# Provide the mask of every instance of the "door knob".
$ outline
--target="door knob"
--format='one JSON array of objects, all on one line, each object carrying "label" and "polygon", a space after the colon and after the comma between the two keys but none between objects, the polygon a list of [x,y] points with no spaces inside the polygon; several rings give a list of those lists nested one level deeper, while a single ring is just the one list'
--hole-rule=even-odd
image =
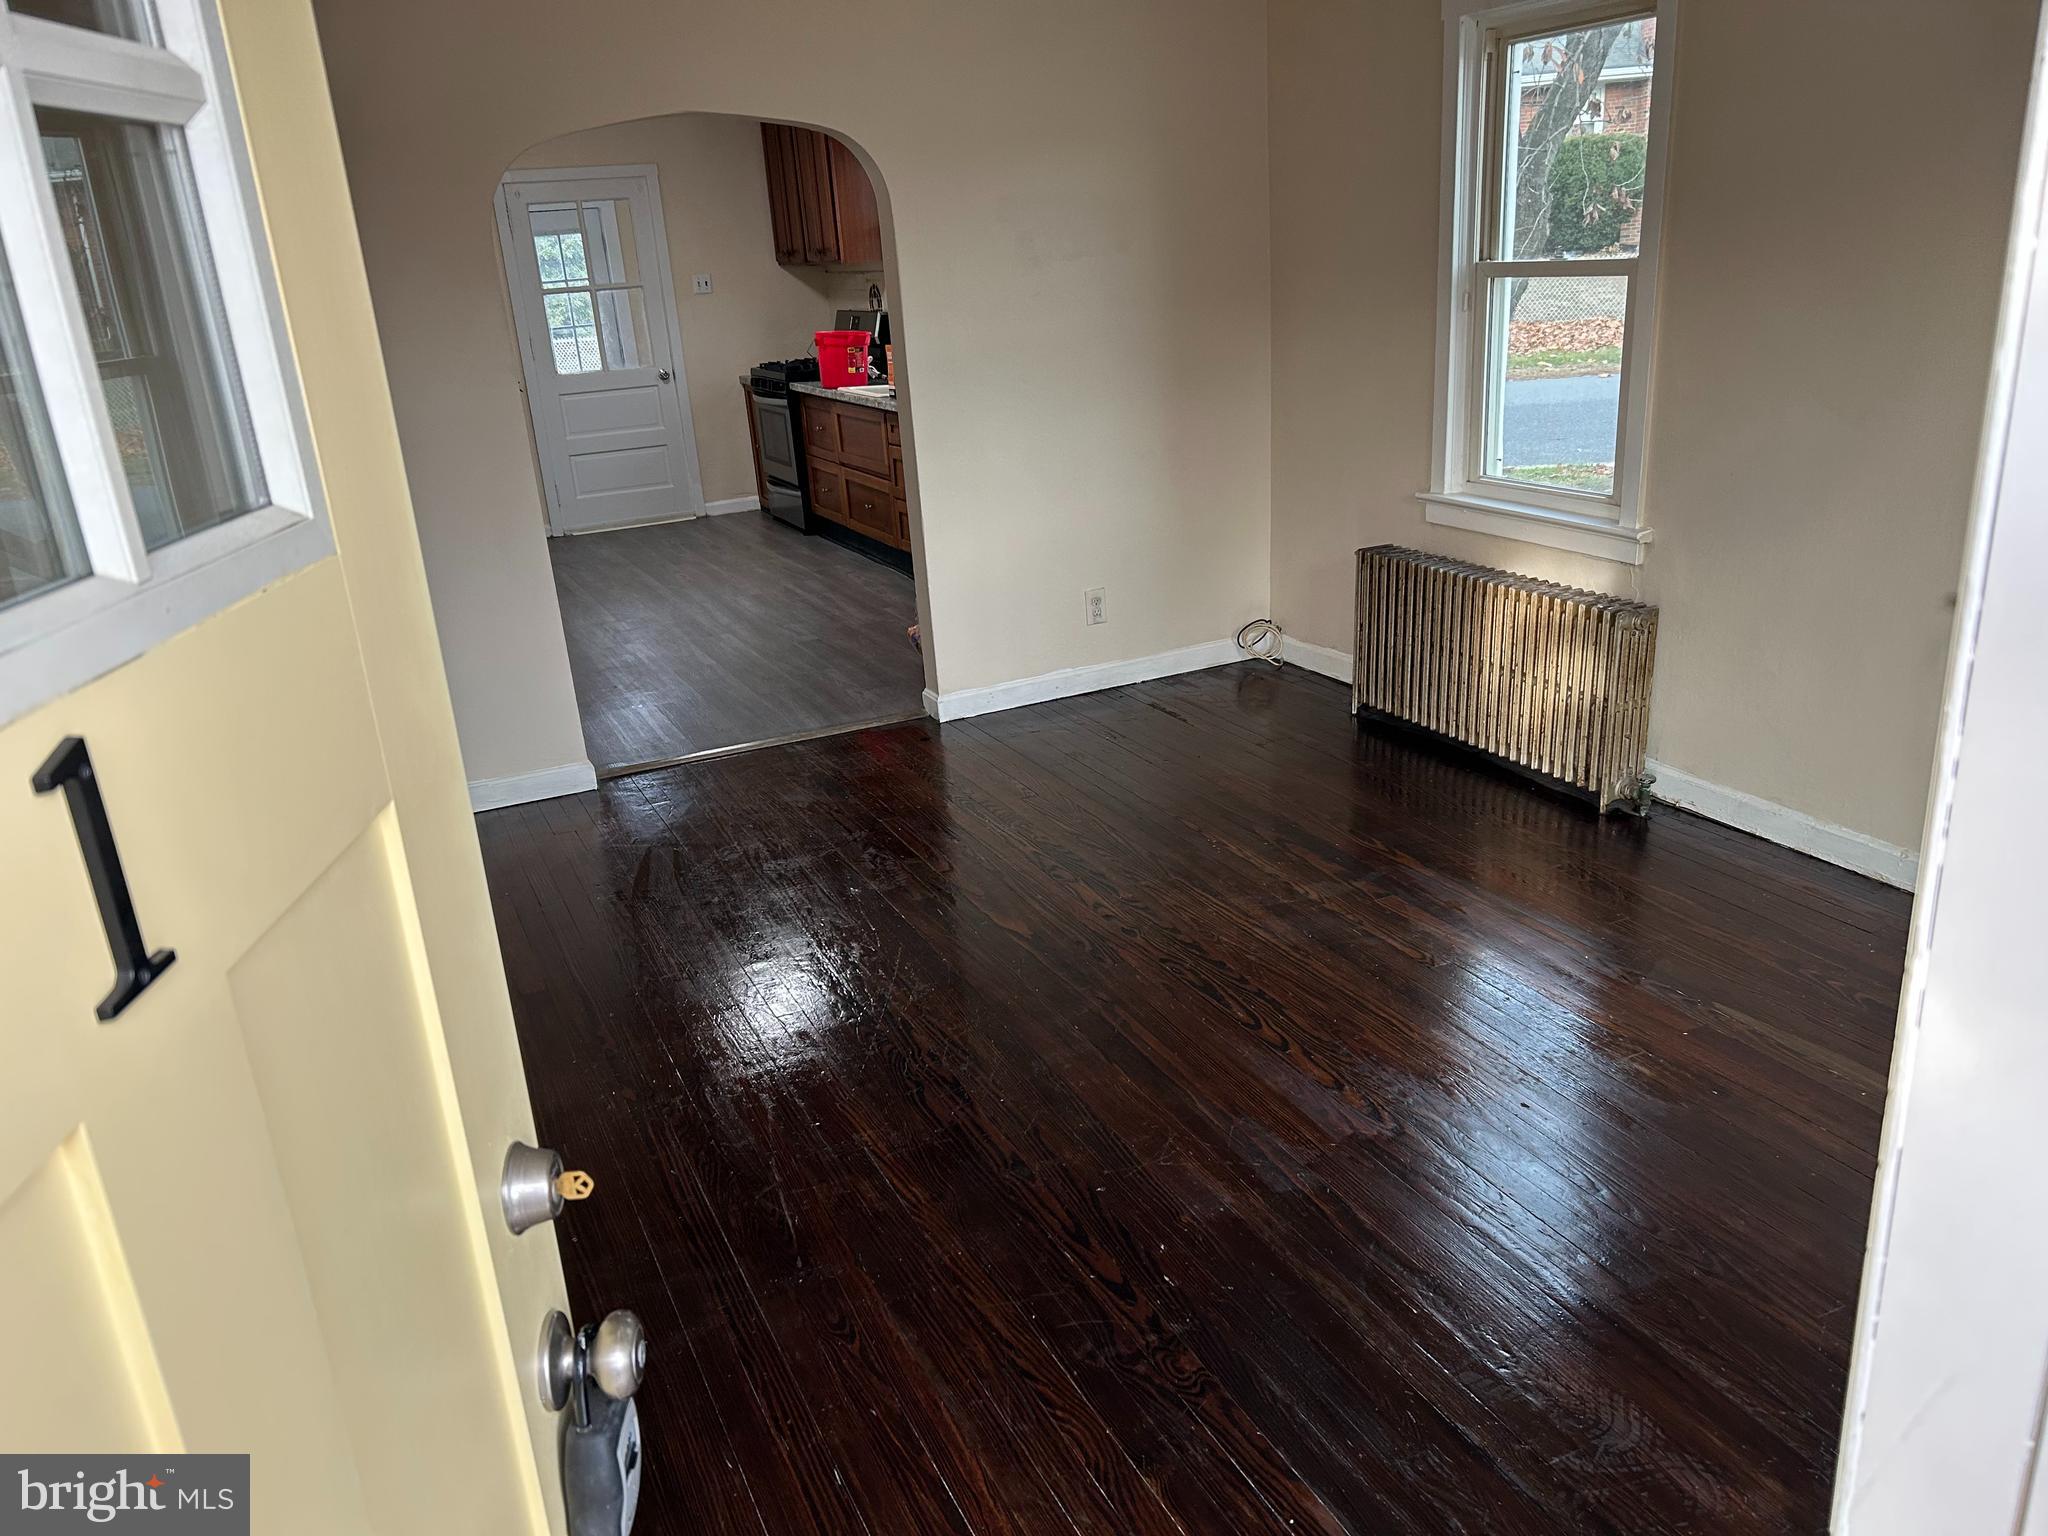
[{"label": "door knob", "polygon": [[657,373],[658,381],[667,382],[671,379],[672,375],[670,370],[666,368],[658,368]]},{"label": "door knob", "polygon": [[636,1314],[626,1310],[614,1310],[598,1325],[586,1350],[590,1377],[607,1396],[617,1400],[631,1398],[644,1378],[648,1348],[644,1328]]},{"label": "door knob", "polygon": [[501,1206],[510,1230],[517,1234],[560,1215],[566,1201],[586,1199],[594,1190],[594,1178],[580,1170],[565,1170],[560,1153],[515,1141],[508,1149],[501,1177]]},{"label": "door knob", "polygon": [[553,1412],[573,1404],[579,1423],[587,1422],[591,1409],[588,1393],[593,1388],[614,1402],[630,1399],[644,1380],[648,1349],[644,1327],[633,1312],[615,1309],[600,1323],[572,1331],[565,1314],[553,1310],[544,1322],[539,1351],[538,1371],[541,1402]]},{"label": "door knob", "polygon": [[644,1329],[634,1314],[622,1310],[572,1333],[566,1316],[555,1310],[545,1321],[540,1346],[540,1384],[543,1403],[552,1411],[571,1408],[561,1436],[561,1473],[569,1536],[628,1536],[636,1511],[642,1465],[642,1447],[637,1405],[632,1399],[644,1375],[647,1351]]}]

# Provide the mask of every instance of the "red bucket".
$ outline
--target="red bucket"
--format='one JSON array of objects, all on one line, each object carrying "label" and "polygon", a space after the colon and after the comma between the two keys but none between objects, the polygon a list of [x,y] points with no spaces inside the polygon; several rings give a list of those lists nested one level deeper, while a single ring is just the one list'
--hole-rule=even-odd
[{"label": "red bucket", "polygon": [[867,384],[870,335],[863,331],[822,330],[814,333],[820,373],[819,381],[824,387],[837,388]]}]

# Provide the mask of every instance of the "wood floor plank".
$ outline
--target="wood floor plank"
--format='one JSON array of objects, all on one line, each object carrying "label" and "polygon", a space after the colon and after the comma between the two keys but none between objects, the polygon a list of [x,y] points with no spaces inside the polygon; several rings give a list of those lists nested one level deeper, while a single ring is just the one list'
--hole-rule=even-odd
[{"label": "wood floor plank", "polygon": [[941,726],[915,723],[612,782],[596,793],[478,819],[540,1129],[601,1181],[561,1230],[578,1315],[635,1305],[653,1329],[642,1527],[656,1531],[1025,1533],[1814,1531],[1824,1524],[1907,914],[1906,896],[1680,813],[1608,822],[1448,754],[1359,733],[1324,680],[1246,665]]},{"label": "wood floor plank", "polygon": [[599,772],[730,746],[915,712],[922,706],[923,661],[905,635],[916,616],[912,577],[824,538],[805,535],[757,511],[550,539],[549,548],[587,751]]}]

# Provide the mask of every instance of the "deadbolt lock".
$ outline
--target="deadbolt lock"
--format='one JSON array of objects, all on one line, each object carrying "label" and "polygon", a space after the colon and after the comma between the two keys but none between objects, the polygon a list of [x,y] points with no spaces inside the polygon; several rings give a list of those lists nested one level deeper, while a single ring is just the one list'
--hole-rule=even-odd
[{"label": "deadbolt lock", "polygon": [[508,1226],[516,1234],[561,1215],[565,1202],[588,1198],[595,1188],[593,1176],[581,1170],[565,1170],[560,1154],[550,1149],[539,1148],[515,1141],[508,1150],[501,1178],[501,1204]]}]

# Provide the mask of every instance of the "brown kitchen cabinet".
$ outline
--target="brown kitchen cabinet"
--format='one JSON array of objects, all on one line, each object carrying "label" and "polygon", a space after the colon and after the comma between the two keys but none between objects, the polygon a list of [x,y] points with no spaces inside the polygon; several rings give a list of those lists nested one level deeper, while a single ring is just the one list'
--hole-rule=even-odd
[{"label": "brown kitchen cabinet", "polygon": [[785,266],[808,265],[873,270],[883,265],[878,207],[872,184],[852,152],[830,135],[806,128],[764,122],[761,126],[776,260]]},{"label": "brown kitchen cabinet", "polygon": [[893,442],[895,415],[870,406],[845,404],[811,395],[801,396],[812,512],[892,547],[907,551],[910,547],[900,443]]}]

